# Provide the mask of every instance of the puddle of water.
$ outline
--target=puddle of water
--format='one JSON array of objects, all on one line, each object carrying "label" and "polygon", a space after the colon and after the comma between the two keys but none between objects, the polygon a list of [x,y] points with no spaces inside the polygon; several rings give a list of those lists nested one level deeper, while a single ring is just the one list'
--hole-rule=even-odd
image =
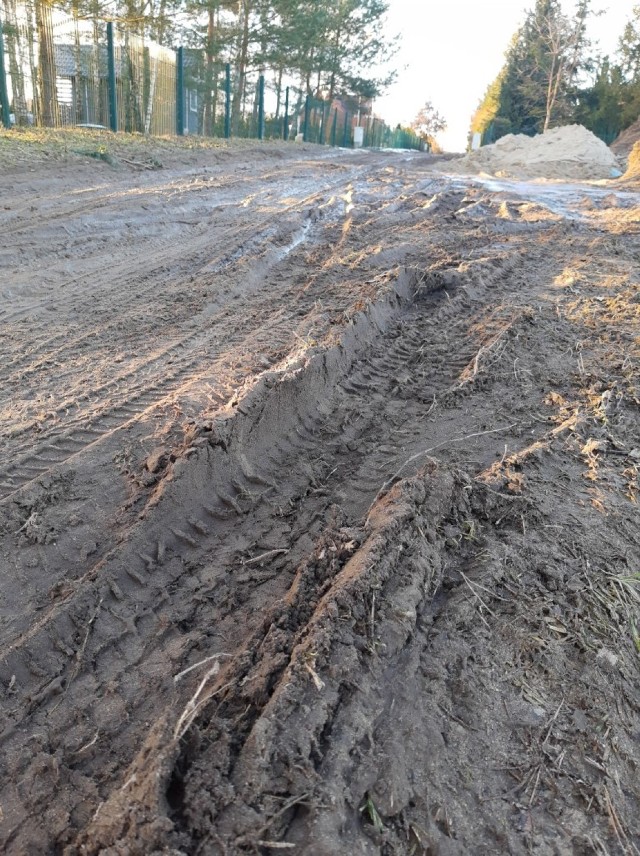
[{"label": "puddle of water", "polygon": [[311,228],[311,220],[307,220],[303,226],[294,236],[291,242],[280,250],[277,255],[277,260],[280,261],[287,257],[292,252],[302,243],[304,242]]},{"label": "puddle of water", "polygon": [[[640,207],[640,193],[617,190],[609,186],[605,187],[586,184],[560,183],[548,184],[501,179],[490,176],[470,176],[462,178],[458,176],[449,176],[456,187],[466,187],[470,184],[478,185],[493,193],[498,193],[539,204],[555,214],[574,221],[587,221],[594,208],[599,209],[616,207],[625,209]],[[615,205],[607,204],[606,199],[615,198]]]}]

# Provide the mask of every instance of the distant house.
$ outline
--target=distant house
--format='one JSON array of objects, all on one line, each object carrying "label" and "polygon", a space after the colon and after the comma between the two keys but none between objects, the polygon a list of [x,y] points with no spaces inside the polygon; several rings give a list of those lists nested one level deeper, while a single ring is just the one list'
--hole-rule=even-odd
[{"label": "distant house", "polygon": [[[176,74],[175,51],[146,43],[132,36],[127,47],[120,46],[115,49],[115,67],[118,107],[118,125],[120,129],[155,134],[173,133],[175,128]],[[54,44],[57,97],[62,124],[108,126],[108,58],[106,45]],[[199,133],[200,100],[199,93],[201,61],[197,51],[185,51],[184,132],[190,134]]]},{"label": "distant house", "polygon": [[[307,130],[307,139],[311,142],[330,142],[333,131],[334,117],[336,129],[336,143],[341,146],[344,141],[349,147],[353,141],[353,129],[358,123],[364,124],[371,118],[372,108],[372,101],[368,99],[360,99],[356,96],[335,96],[331,102],[312,98],[310,102],[309,124]],[[305,116],[305,107],[303,102],[300,110],[294,118],[294,123],[301,133],[304,126]]]},{"label": "distant house", "polygon": [[62,124],[85,124],[108,125],[107,52],[106,46],[59,44],[54,44],[54,60],[55,64],[57,97]]}]

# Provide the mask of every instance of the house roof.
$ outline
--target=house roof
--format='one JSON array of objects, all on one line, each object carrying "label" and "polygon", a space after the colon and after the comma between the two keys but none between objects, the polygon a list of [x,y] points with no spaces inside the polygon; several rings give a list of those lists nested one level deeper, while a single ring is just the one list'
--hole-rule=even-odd
[{"label": "house roof", "polygon": [[[91,78],[95,76],[106,79],[108,70],[107,46],[60,44],[53,44],[57,77],[74,77]],[[116,58],[116,76],[119,72],[118,63]]]},{"label": "house roof", "polygon": [[[106,45],[81,45],[57,43],[53,45],[57,77],[92,79],[96,76],[102,79],[106,79],[108,75],[108,57]],[[197,49],[185,49],[183,54],[185,71],[193,78],[198,78],[204,62],[204,53]],[[115,55],[115,65],[116,77],[121,77],[124,55],[124,48],[116,48]],[[168,54],[170,49],[164,49]]]}]

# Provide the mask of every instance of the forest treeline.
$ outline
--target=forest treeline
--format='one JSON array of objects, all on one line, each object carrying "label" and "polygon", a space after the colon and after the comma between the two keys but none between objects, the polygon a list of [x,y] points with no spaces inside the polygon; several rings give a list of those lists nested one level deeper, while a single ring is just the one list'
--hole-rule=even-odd
[{"label": "forest treeline", "polygon": [[[178,45],[203,51],[210,71],[224,63],[230,63],[234,70],[234,110],[243,97],[247,74],[252,71],[265,75],[269,87],[275,91],[279,110],[285,85],[292,84],[302,93],[330,100],[338,94],[369,100],[377,96],[391,80],[392,75],[376,72],[394,55],[396,44],[385,29],[388,0],[221,0],[73,0],[67,4],[56,2],[55,6],[73,15],[97,20],[113,20],[127,26],[131,33],[147,36],[159,44],[171,47]],[[46,0],[32,0],[35,4],[45,8],[50,5]],[[9,4],[16,0],[4,0]]]},{"label": "forest treeline", "polygon": [[[46,125],[56,124],[54,112],[56,97],[56,44],[66,39],[57,23],[61,14],[93,25],[93,42],[97,53],[106,38],[106,21],[112,21],[123,35],[126,57],[131,55],[131,35],[171,48],[184,47],[186,57],[185,86],[200,92],[200,133],[213,134],[225,64],[230,64],[233,93],[231,109],[236,123],[249,102],[255,101],[258,76],[264,75],[267,90],[275,96],[275,118],[282,116],[287,86],[292,90],[293,105],[297,111],[307,96],[330,105],[338,95],[352,115],[371,115],[371,101],[384,91],[393,78],[389,63],[397,48],[397,40],[389,34],[387,23],[388,0],[197,0],[41,0],[0,0],[0,20],[3,24],[13,89],[12,110],[25,116],[30,110],[18,108],[27,99],[20,94],[20,79],[27,56],[31,77],[38,89],[38,119]],[[81,56],[81,48],[76,46],[74,55]],[[127,74],[126,64],[118,73]]]},{"label": "forest treeline", "polygon": [[471,132],[480,132],[484,143],[490,143],[509,133],[536,134],[555,126],[579,122],[609,144],[640,116],[640,5],[632,8],[614,56],[600,56],[588,38],[587,24],[590,17],[596,15],[589,0],[578,0],[572,14],[565,13],[559,0],[538,0],[512,39],[501,71],[488,88],[472,119]]}]

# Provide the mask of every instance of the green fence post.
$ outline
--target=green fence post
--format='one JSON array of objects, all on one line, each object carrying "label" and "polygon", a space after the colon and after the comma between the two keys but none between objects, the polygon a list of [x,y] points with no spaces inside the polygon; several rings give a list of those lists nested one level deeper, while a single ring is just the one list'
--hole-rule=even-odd
[{"label": "green fence post", "polygon": [[345,121],[343,135],[343,147],[347,148],[349,144],[349,136],[350,114],[346,111],[345,117]]},{"label": "green fence post", "polygon": [[331,144],[334,148],[336,145],[337,121],[338,116],[338,112],[337,107],[334,111],[331,136]]},{"label": "green fence post", "polygon": [[231,135],[231,74],[230,63],[226,63],[225,68],[225,110],[224,133],[225,138],[229,139]]},{"label": "green fence post", "polygon": [[10,109],[5,68],[4,51],[4,38],[3,33],[2,22],[0,19],[0,109],[2,122],[7,129],[11,128]]},{"label": "green fence post", "polygon": [[265,76],[260,74],[258,88],[258,140],[264,140],[265,128],[264,99]]},{"label": "green fence post", "polygon": [[184,136],[184,57],[183,48],[179,47],[176,51],[176,132],[178,136]]},{"label": "green fence post", "polygon": [[310,108],[310,97],[308,93],[305,100],[304,118],[303,129],[303,141],[307,143],[308,137],[308,128]]},{"label": "green fence post", "polygon": [[283,133],[283,139],[288,142],[289,136],[289,118],[288,114],[289,110],[289,87],[286,87],[285,100],[284,118]]},{"label": "green fence post", "polygon": [[107,46],[108,68],[108,97],[109,119],[109,126],[112,132],[118,132],[117,97],[115,62],[114,33],[113,22],[107,22]]}]

